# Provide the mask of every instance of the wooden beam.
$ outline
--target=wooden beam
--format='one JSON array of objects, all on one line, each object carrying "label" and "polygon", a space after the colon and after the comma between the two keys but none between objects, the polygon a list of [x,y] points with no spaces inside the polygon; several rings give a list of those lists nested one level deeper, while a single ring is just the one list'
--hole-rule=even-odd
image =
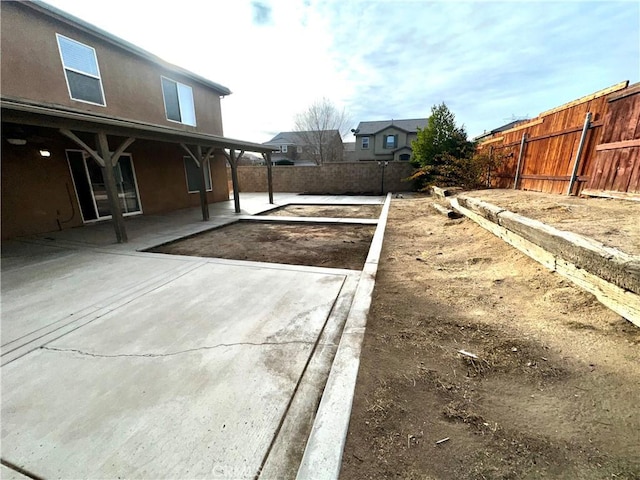
[{"label": "wooden beam", "polygon": [[601,190],[585,189],[580,192],[580,196],[585,196],[598,197],[619,199],[640,202],[640,193],[626,192],[621,192]]},{"label": "wooden beam", "polygon": [[234,195],[234,201],[235,213],[241,213],[239,198],[239,185],[237,171],[237,163],[235,157],[235,150],[230,148],[229,153],[229,162],[231,166],[232,180]]},{"label": "wooden beam", "polygon": [[273,186],[272,169],[271,152],[262,155],[265,159],[267,167],[267,175],[268,187],[269,203],[274,205],[273,194]]},{"label": "wooden beam", "polygon": [[210,147],[205,154],[203,161],[209,161],[210,158],[215,151],[216,149],[216,147]]},{"label": "wooden beam", "polygon": [[199,193],[202,213],[202,217],[203,221],[209,221],[209,212],[207,196],[206,183],[206,178],[205,167],[208,160],[203,157],[202,150],[201,146],[197,145],[196,150],[197,157],[200,161],[198,162],[199,176]]},{"label": "wooden beam", "polygon": [[635,139],[631,140],[622,141],[607,143],[596,146],[596,151],[603,151],[617,149],[625,148],[636,147],[640,146],[640,139]]},{"label": "wooden beam", "polygon": [[438,212],[439,213],[451,219],[456,219],[462,217],[462,214],[459,213],[451,209],[447,208],[444,206],[434,202],[434,203],[431,204],[432,208]]},{"label": "wooden beam", "polygon": [[91,148],[71,131],[67,129],[60,129],[59,132],[73,141],[78,145],[92,157],[101,167],[105,167],[105,163],[103,159],[96,151]]},{"label": "wooden beam", "polygon": [[626,88],[629,82],[627,80],[585,96],[559,106],[549,110],[542,112],[539,117],[547,116],[553,113],[578,105],[609,94]]},{"label": "wooden beam", "polygon": [[116,164],[119,160],[121,156],[124,152],[136,139],[132,137],[131,137],[127,139],[116,149],[116,150],[113,155],[113,163]]},{"label": "wooden beam", "polygon": [[[523,174],[519,176],[520,179],[533,180],[563,181],[570,181],[572,176],[568,175],[547,175],[527,174]],[[589,176],[576,176],[578,182],[583,182],[589,180]],[[513,176],[504,175],[503,178],[513,178]]]},{"label": "wooden beam", "polygon": [[200,161],[198,157],[194,154],[186,144],[182,143],[179,144],[188,155],[195,163],[198,168],[200,168]]},{"label": "wooden beam", "polygon": [[[583,126],[579,126],[575,127],[572,127],[554,132],[534,137],[527,138],[527,143],[529,143],[554,137],[564,135],[581,131],[583,128]],[[603,125],[603,121],[601,120],[599,121],[591,122],[588,129],[592,129],[600,127]],[[494,147],[497,148],[505,148],[514,146],[519,144],[520,140],[512,142]]]},{"label": "wooden beam", "polygon": [[573,165],[572,172],[567,191],[568,196],[573,194],[573,189],[575,184],[577,180],[580,163],[583,150],[589,130],[590,123],[592,116],[591,112],[588,112],[585,117],[585,120],[581,136],[579,142],[574,163]]},{"label": "wooden beam", "polygon": [[526,144],[526,132],[522,134],[519,154],[516,169],[513,189],[517,189],[520,175],[524,167],[523,164],[524,155],[524,151]]},{"label": "wooden beam", "polygon": [[108,141],[106,133],[101,132],[97,134],[101,157],[104,161],[104,166],[101,168],[105,184],[106,191],[111,213],[115,232],[118,243],[126,243],[128,240],[123,217],[120,205],[118,193],[115,179],[114,166],[111,154],[109,150]]},{"label": "wooden beam", "polygon": [[231,156],[224,150],[222,150],[222,152],[225,157],[231,166],[231,162],[235,160],[236,159],[232,160]]}]

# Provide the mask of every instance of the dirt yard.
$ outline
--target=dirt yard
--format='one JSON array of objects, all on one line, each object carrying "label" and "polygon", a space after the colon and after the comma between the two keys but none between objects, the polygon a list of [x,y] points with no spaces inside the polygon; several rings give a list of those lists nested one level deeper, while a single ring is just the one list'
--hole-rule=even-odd
[{"label": "dirt yard", "polygon": [[241,260],[362,270],[375,229],[374,225],[334,224],[271,223],[257,222],[239,222],[149,250],[149,252]]},{"label": "dirt yard", "polygon": [[380,215],[382,209],[382,205],[289,205],[266,213],[263,215],[276,216],[316,217],[341,218],[350,218],[377,219]]},{"label": "dirt yard", "polygon": [[[341,474],[341,479],[623,479],[640,479],[640,329],[615,314],[588,295],[467,219],[449,220],[432,212],[429,198],[393,199],[364,343],[354,403]],[[459,353],[460,349],[475,355],[478,359]]]},{"label": "dirt yard", "polygon": [[533,219],[539,220],[562,230],[566,230],[592,238],[608,246],[613,247],[633,255],[640,255],[640,202],[606,198],[586,198],[545,193],[496,189],[465,192],[469,195]]}]

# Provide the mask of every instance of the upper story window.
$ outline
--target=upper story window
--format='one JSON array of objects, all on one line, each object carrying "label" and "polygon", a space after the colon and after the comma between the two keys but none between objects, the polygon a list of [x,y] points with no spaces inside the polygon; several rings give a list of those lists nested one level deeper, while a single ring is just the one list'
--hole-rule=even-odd
[{"label": "upper story window", "polygon": [[362,137],[362,149],[369,149],[369,137]]},{"label": "upper story window", "polygon": [[58,45],[71,99],[102,106],[105,106],[104,94],[95,49],[91,47],[56,33]]},{"label": "upper story window", "polygon": [[166,114],[167,119],[173,121],[192,126],[196,126],[196,120],[193,96],[193,92],[191,87],[172,80],[165,77],[161,77],[163,94]]},{"label": "upper story window", "polygon": [[288,146],[286,145],[281,145],[281,149],[280,149],[282,153],[287,153],[288,151]]},{"label": "upper story window", "polygon": [[387,149],[392,149],[397,147],[397,135],[385,135],[384,140],[384,148]]}]

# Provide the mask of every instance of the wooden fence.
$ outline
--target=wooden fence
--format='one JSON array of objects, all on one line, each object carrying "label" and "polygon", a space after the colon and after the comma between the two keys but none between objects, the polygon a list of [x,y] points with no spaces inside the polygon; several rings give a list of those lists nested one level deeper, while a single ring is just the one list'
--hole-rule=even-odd
[{"label": "wooden fence", "polygon": [[499,166],[488,173],[488,183],[495,188],[513,188],[554,193],[633,197],[640,197],[640,117],[640,83],[628,87],[628,82],[623,82],[539,114],[536,118],[521,122],[508,130],[483,138],[477,149],[501,160]]}]

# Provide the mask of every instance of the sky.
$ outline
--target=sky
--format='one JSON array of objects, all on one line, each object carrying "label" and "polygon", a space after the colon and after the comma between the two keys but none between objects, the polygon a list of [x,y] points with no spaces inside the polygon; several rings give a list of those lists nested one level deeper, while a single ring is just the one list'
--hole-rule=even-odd
[{"label": "sky", "polygon": [[[46,0],[53,5],[134,44],[170,62],[229,88],[233,93],[221,100],[225,136],[255,142],[266,142],[281,131],[293,130],[295,116],[323,96],[348,113],[353,129],[362,121],[429,117],[431,107],[444,101],[471,138],[518,118],[531,118],[546,110],[625,80],[634,83],[640,81],[640,0],[611,1],[486,1],[296,0],[187,0],[160,2],[156,0]],[[354,141],[350,133],[343,141]]]}]

